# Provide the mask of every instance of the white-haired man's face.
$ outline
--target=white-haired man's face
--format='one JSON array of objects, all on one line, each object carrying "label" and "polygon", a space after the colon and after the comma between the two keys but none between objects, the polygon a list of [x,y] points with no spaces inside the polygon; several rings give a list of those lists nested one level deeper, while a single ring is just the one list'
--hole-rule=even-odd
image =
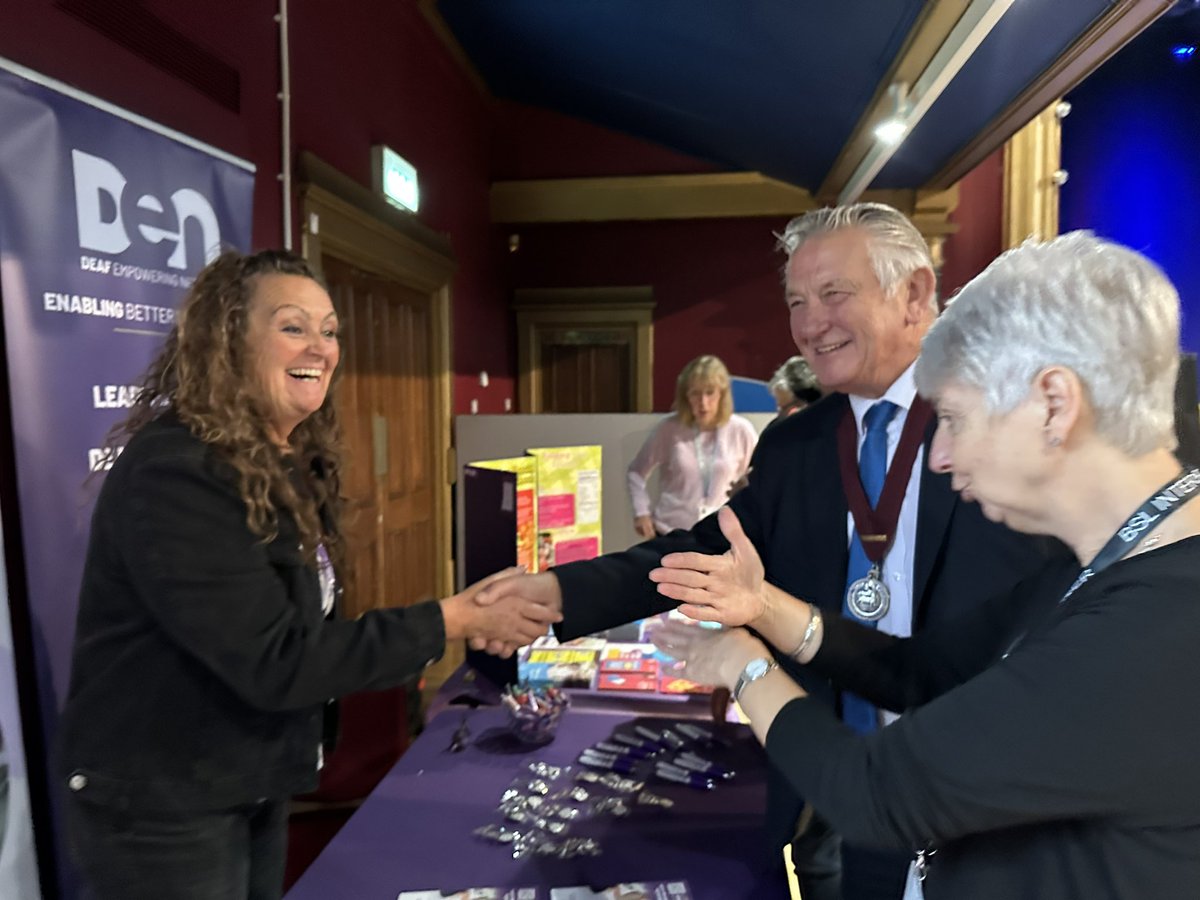
[{"label": "white-haired man's face", "polygon": [[885,294],[871,264],[867,232],[856,227],[811,237],[792,254],[786,270],[786,296],[793,339],[824,389],[879,398],[918,355],[921,337],[929,325],[929,296],[932,289],[932,273],[925,270]]}]

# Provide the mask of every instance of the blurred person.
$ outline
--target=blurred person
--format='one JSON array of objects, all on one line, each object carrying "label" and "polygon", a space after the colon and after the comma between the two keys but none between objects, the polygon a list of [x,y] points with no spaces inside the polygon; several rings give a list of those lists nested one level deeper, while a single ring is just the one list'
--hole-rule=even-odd
[{"label": "blurred person", "polygon": [[[731,686],[771,759],[844,836],[866,844],[919,850],[904,897],[1071,900],[1186,900],[1200,896],[1199,720],[1190,678],[1200,629],[1200,509],[1200,471],[1176,460],[1173,403],[1179,344],[1179,295],[1157,266],[1133,250],[1078,232],[1008,252],[962,289],[926,338],[915,376],[922,395],[933,399],[939,421],[928,463],[990,519],[1024,532],[1055,535],[1074,556],[1044,569],[1009,593],[909,639],[899,639],[832,615],[765,582],[758,554],[730,509],[719,514],[731,547],[722,557],[690,553],[667,555],[654,579],[694,619],[754,627],[762,639],[737,626],[715,632],[686,624],[665,626],[656,639],[667,652],[686,660],[687,677]],[[878,733],[858,736],[776,667],[764,639],[858,694],[906,715]]]},{"label": "blurred person", "polygon": [[768,387],[777,405],[778,412],[777,421],[805,408],[820,399],[822,395],[821,387],[809,365],[800,354],[788,359],[773,375],[768,383]]},{"label": "blurred person", "polygon": [[452,597],[368,612],[352,622],[334,618],[343,559],[340,433],[331,389],[339,361],[338,317],[329,295],[304,260],[284,251],[253,254],[224,253],[200,271],[181,306],[176,325],[143,380],[143,388],[127,420],[109,435],[109,463],[92,521],[79,605],[70,688],[60,724],[56,771],[67,791],[64,820],[71,852],[96,898],[275,899],[282,891],[289,797],[317,787],[327,701],[349,692],[387,688],[405,681],[441,656],[448,641],[482,636],[528,642],[558,615],[531,603],[489,612],[471,601],[483,581]]},{"label": "blurred person", "polygon": [[[950,621],[1067,552],[1057,541],[1022,535],[990,521],[953,492],[949,475],[924,466],[935,427],[930,408],[917,397],[913,371],[922,339],[937,315],[934,273],[928,247],[918,230],[902,213],[881,203],[861,203],[812,211],[790,221],[778,241],[786,254],[785,299],[793,340],[828,394],[803,412],[779,421],[759,439],[750,484],[728,501],[763,564],[767,582],[820,606],[828,619],[851,615],[883,633],[903,637]],[[586,634],[675,607],[676,601],[659,592],[650,575],[671,552],[724,553],[730,546],[713,515],[693,527],[590,561],[561,566],[544,575],[519,575],[496,582],[475,597],[482,604],[519,596],[563,610],[562,639]],[[803,799],[783,773],[773,766],[768,787],[767,833],[778,848],[793,840],[793,861],[805,900],[897,900],[903,894],[909,855],[845,844],[820,816],[803,815]],[[804,688],[863,732],[874,731],[894,717],[852,693],[835,691],[826,678],[790,660],[791,641],[774,652]],[[881,494],[862,521],[868,540],[862,540],[849,497],[864,495],[863,477],[869,469]],[[870,586],[874,603],[851,605],[860,581]],[[512,649],[493,642],[491,651]]]},{"label": "blurred person", "polygon": [[[713,355],[702,355],[689,362],[678,375],[672,414],[658,423],[627,469],[627,484],[635,515],[634,528],[640,537],[649,538],[677,529],[687,529],[716,510],[726,501],[731,489],[748,470],[758,435],[750,421],[734,414],[729,373],[722,361]],[[659,495],[653,505],[645,483],[656,468],[659,472]]]}]

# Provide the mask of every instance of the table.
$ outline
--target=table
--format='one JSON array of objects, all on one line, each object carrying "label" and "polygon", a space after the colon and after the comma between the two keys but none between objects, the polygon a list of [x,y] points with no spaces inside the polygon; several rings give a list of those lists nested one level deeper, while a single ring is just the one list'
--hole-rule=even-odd
[{"label": "table", "polygon": [[[565,690],[571,698],[572,711],[585,712],[624,713],[712,721],[712,700],[710,694],[664,694],[652,692],[628,692],[573,688]],[[501,689],[485,676],[476,672],[467,665],[462,665],[451,674],[430,701],[426,715],[426,722],[431,721],[447,709],[455,705],[484,706],[500,706]]]},{"label": "table", "polygon": [[[676,801],[673,808],[638,807],[628,819],[597,818],[573,825],[572,835],[595,837],[604,849],[601,856],[564,859],[530,856],[514,860],[508,847],[472,837],[472,829],[500,819],[494,809],[504,788],[536,760],[556,765],[574,764],[579,750],[609,736],[616,725],[638,721],[630,714],[567,711],[554,742],[532,750],[514,743],[504,729],[504,710],[484,707],[472,710],[447,709],[437,716],[287,895],[288,900],[327,900],[332,897],[394,899],[400,890],[531,886],[548,887],[586,885],[598,888],[624,881],[687,878],[697,900],[786,900],[788,893],[782,869],[769,858],[763,827],[766,785],[766,756],[745,725],[723,725],[732,742],[721,757],[739,770],[736,778],[708,792],[653,780],[647,788]],[[465,715],[471,738],[464,752],[452,753],[446,749]]]}]

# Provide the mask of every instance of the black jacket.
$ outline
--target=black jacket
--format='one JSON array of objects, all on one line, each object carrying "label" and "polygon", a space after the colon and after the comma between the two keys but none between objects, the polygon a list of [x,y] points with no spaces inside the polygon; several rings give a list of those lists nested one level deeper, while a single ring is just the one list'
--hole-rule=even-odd
[{"label": "black jacket", "polygon": [[266,797],[279,798],[315,788],[323,706],[327,700],[349,692],[395,685],[442,655],[444,626],[437,602],[370,612],[355,621],[325,621],[316,572],[305,563],[294,521],[283,513],[277,538],[267,544],[250,531],[231,470],[169,413],[136,434],[106,477],[94,514],[80,597],[70,688],[58,735],[57,773],[79,797],[130,810],[200,810],[225,808]]}]

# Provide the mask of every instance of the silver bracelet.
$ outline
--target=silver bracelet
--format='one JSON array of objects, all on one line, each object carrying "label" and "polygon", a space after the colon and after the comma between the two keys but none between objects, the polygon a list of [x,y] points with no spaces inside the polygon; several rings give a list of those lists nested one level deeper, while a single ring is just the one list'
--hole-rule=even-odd
[{"label": "silver bracelet", "polygon": [[810,646],[818,630],[822,624],[822,617],[819,608],[814,604],[810,604],[810,620],[804,632],[800,644],[788,655],[800,663],[800,657]]}]

